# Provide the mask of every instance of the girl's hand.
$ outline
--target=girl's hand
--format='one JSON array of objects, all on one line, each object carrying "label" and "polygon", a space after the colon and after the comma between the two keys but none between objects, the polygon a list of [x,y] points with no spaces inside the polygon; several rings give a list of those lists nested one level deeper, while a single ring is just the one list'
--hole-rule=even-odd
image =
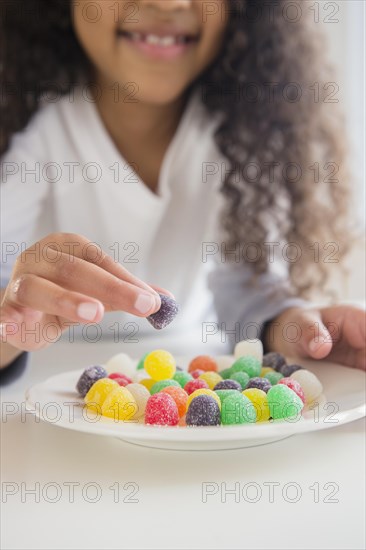
[{"label": "girl's hand", "polygon": [[46,347],[72,324],[99,322],[103,317],[105,311],[124,311],[144,318],[160,309],[161,299],[155,290],[128,272],[121,264],[117,263],[98,246],[79,234],[57,233],[49,235],[26,250],[18,257],[9,283],[3,295],[0,313],[2,341],[20,350],[30,351]]},{"label": "girl's hand", "polygon": [[292,357],[296,356],[301,358],[324,359],[345,365],[366,370],[366,310],[352,306],[340,305],[318,309],[312,309],[290,308],[273,320],[267,329],[265,337],[268,348]]}]

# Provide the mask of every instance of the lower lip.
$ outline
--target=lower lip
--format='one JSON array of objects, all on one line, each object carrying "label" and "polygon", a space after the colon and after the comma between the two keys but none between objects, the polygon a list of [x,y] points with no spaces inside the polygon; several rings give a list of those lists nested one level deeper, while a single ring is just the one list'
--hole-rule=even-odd
[{"label": "lower lip", "polygon": [[154,44],[150,44],[143,41],[135,41],[124,35],[119,36],[126,42],[139,51],[148,57],[152,59],[163,60],[174,60],[185,54],[196,42],[192,41],[187,43],[178,44],[174,44],[166,47]]}]

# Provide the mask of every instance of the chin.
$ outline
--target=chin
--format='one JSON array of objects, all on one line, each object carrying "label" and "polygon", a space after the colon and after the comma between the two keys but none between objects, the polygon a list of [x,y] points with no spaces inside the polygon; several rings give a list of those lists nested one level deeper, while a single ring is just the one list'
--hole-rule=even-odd
[{"label": "chin", "polygon": [[143,89],[140,89],[138,96],[138,100],[145,103],[156,105],[167,105],[176,101],[183,96],[187,89],[189,85],[187,84],[179,87],[175,86],[163,86],[160,81],[158,86],[151,85],[147,88]]}]

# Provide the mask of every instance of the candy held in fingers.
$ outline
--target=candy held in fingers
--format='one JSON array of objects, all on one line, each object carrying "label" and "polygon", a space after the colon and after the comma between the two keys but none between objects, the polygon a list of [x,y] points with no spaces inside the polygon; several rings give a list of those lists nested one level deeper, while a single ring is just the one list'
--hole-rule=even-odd
[{"label": "candy held in fingers", "polygon": [[107,394],[107,395],[102,405],[102,415],[112,418],[115,420],[129,421],[133,418],[137,411],[137,405],[135,400],[131,393],[124,387],[118,387]]},{"label": "candy held in fingers", "polygon": [[260,363],[262,363],[263,355],[263,346],[262,342],[258,339],[251,340],[244,340],[237,343],[234,350],[234,354],[235,360],[243,356],[248,356],[248,355],[256,357]]},{"label": "candy held in fingers", "polygon": [[205,371],[205,372],[210,371],[217,371],[218,369],[217,363],[213,357],[206,355],[202,355],[196,357],[192,359],[188,367],[188,372],[190,372],[194,371],[198,369]]},{"label": "candy held in fingers", "polygon": [[88,407],[96,412],[101,413],[101,408],[108,394],[115,389],[119,387],[118,383],[114,380],[107,378],[103,378],[95,382],[86,395],[84,401]]},{"label": "candy held in fingers", "polygon": [[296,419],[299,415],[304,406],[303,402],[297,394],[291,389],[285,385],[281,384],[277,384],[268,391],[267,396],[270,411],[270,415],[274,420],[279,419]]},{"label": "candy held in fingers", "polygon": [[145,423],[147,424],[165,426],[176,426],[179,421],[179,417],[177,405],[172,397],[166,393],[160,392],[150,397],[147,403],[145,413]]},{"label": "candy held in fingers", "polygon": [[218,404],[212,396],[208,395],[199,395],[193,399],[188,408],[186,416],[186,422],[187,426],[213,426],[220,425],[220,409]]},{"label": "candy held in fingers", "polygon": [[281,354],[276,352],[270,352],[266,354],[263,357],[262,363],[263,367],[270,367],[277,371],[280,371],[281,367],[285,365],[286,365],[286,361],[285,357]]},{"label": "candy held in fingers", "polygon": [[81,397],[85,397],[88,392],[94,383],[98,380],[104,378],[108,376],[106,369],[102,366],[96,365],[98,366],[91,366],[85,369],[79,379],[77,383],[76,388],[78,392]]},{"label": "candy held in fingers", "polygon": [[174,378],[173,377],[176,371],[176,363],[174,358],[170,352],[163,350],[156,350],[151,352],[145,357],[144,364],[145,371],[147,372],[150,377],[157,381]]},{"label": "candy held in fingers", "polygon": [[323,387],[321,383],[317,377],[311,372],[305,369],[295,371],[290,378],[296,380],[300,385],[304,393],[306,402],[310,402],[317,398],[323,391]]},{"label": "candy held in fingers", "polygon": [[159,310],[155,313],[146,318],[152,326],[156,329],[160,330],[164,328],[170,324],[174,320],[177,315],[179,311],[179,307],[176,301],[172,298],[163,294],[159,294],[161,301],[161,306]]},{"label": "candy held in fingers", "polygon": [[272,386],[271,382],[268,379],[259,377],[254,377],[249,380],[245,389],[256,388],[261,390],[267,393]]}]

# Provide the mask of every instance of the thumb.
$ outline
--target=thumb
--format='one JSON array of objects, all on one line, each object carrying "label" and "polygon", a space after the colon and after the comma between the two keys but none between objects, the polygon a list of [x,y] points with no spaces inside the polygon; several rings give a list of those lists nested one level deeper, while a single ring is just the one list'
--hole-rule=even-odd
[{"label": "thumb", "polygon": [[329,355],[333,345],[331,335],[322,320],[320,311],[316,310],[301,310],[299,322],[301,329],[301,335],[299,343],[301,353],[306,356],[316,359],[322,359]]}]

